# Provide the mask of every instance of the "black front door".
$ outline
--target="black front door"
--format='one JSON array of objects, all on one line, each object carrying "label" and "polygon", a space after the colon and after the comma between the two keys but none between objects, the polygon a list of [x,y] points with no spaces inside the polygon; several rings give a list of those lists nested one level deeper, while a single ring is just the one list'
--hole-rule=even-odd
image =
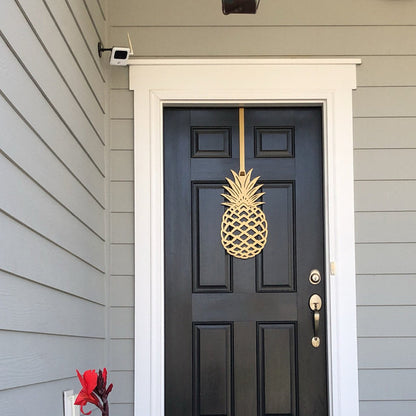
[{"label": "black front door", "polygon": [[[230,169],[239,170],[238,108],[164,108],[164,140],[165,286],[165,416],[327,416],[327,387],[324,252],[322,110],[318,107],[274,108],[245,108],[245,150],[247,171],[253,167],[253,176],[259,176],[265,193],[262,207],[268,222],[268,241],[262,253],[251,259],[241,260],[228,256],[221,244],[220,225],[224,210],[222,194],[226,176],[231,178]],[[319,348],[312,345],[316,321],[308,303],[313,294],[318,294],[324,303],[319,313]],[[309,278],[312,269],[321,271],[322,281],[314,285]]]}]

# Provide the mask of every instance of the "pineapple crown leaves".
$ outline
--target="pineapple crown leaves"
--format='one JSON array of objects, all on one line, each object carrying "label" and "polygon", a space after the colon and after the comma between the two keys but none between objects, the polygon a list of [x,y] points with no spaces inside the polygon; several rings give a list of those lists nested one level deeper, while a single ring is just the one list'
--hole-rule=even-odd
[{"label": "pineapple crown leaves", "polygon": [[258,206],[265,203],[256,201],[264,194],[264,192],[256,193],[263,185],[256,185],[257,181],[261,177],[259,176],[251,180],[251,175],[253,168],[247,174],[239,176],[235,171],[231,170],[234,178],[234,183],[231,179],[227,178],[226,179],[229,185],[230,186],[222,186],[229,194],[223,194],[221,195],[229,201],[221,204],[229,207],[244,203],[253,206]]}]

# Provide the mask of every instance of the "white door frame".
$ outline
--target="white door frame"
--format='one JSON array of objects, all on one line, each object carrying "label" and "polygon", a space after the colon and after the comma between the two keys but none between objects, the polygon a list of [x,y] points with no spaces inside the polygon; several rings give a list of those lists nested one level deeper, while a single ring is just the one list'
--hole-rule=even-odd
[{"label": "white door frame", "polygon": [[203,105],[236,106],[316,104],[322,106],[324,119],[324,176],[326,241],[327,315],[329,406],[331,416],[358,416],[358,382],[354,236],[353,156],[352,111],[352,90],[356,88],[356,66],[361,61],[354,59],[246,59],[135,59],[130,61],[130,89],[134,91],[135,267],[135,416],[164,416],[164,290],[163,179],[163,105]]}]

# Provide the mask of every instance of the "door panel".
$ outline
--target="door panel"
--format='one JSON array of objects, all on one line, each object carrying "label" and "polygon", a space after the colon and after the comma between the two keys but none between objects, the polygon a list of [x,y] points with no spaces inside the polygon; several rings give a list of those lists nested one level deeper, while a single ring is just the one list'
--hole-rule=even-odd
[{"label": "door panel", "polygon": [[[325,291],[322,168],[322,110],[316,106],[291,108],[248,108],[245,112],[246,150],[246,169],[254,169],[253,176],[259,176],[265,192],[263,209],[269,225],[268,241],[263,252],[253,259],[241,260],[228,256],[221,245],[220,232],[221,217],[227,207],[221,206],[225,177],[231,177],[230,169],[239,170],[238,108],[165,108],[164,113],[165,246],[165,395],[166,416],[277,416],[327,416],[327,411]],[[319,348],[312,347],[313,314],[309,307],[309,297],[316,292],[323,300],[320,328],[321,344]],[[309,272],[315,268],[321,271],[324,280],[316,286],[309,283]]]},{"label": "door panel", "polygon": [[204,323],[193,325],[193,343],[194,347],[193,351],[194,409],[194,414],[201,415],[232,415],[233,397],[233,328],[232,323]]},{"label": "door panel", "polygon": [[232,256],[224,256],[224,250],[221,244],[218,244],[218,232],[224,210],[222,205],[223,199],[221,196],[223,189],[221,184],[199,183],[192,183],[192,236],[193,244],[192,249],[193,271],[193,293],[222,292],[232,292]]},{"label": "door panel", "polygon": [[257,292],[272,292],[295,291],[295,269],[294,252],[295,254],[294,237],[295,216],[294,207],[294,188],[293,183],[272,182],[268,182],[263,185],[262,190],[266,194],[262,197],[265,203],[263,207],[268,223],[268,241],[262,252],[256,258],[256,272]]},{"label": "door panel", "polygon": [[296,400],[297,395],[296,370],[296,323],[285,324],[281,323],[257,323],[257,332],[258,358],[257,360],[258,370],[259,408],[259,415],[292,414],[296,414],[296,409],[297,405]]}]

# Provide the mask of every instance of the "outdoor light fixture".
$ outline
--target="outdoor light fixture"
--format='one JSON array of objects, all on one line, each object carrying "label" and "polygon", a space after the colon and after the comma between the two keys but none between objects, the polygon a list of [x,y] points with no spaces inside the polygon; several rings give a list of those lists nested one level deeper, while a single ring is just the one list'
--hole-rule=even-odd
[{"label": "outdoor light fixture", "polygon": [[260,0],[222,0],[222,10],[225,15],[232,14],[255,14],[257,10]]}]

